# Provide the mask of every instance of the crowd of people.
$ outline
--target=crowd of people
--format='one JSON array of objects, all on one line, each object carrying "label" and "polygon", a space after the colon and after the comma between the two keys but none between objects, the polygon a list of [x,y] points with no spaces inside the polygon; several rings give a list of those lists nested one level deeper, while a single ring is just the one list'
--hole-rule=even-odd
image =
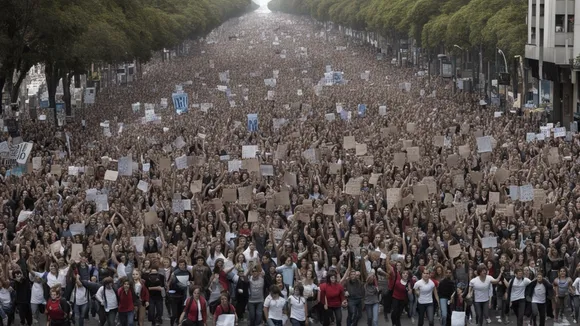
[{"label": "crowd of people", "polygon": [[[1,265],[0,317],[4,326],[14,324],[18,313],[20,325],[32,325],[47,316],[48,325],[84,325],[92,315],[102,325],[204,325],[231,326],[243,321],[251,325],[357,325],[361,319],[369,325],[407,323],[449,325],[504,323],[544,325],[550,317],[554,322],[577,321],[580,308],[580,263],[576,258],[580,249],[578,164],[579,137],[569,126],[548,125],[541,113],[503,112],[480,104],[478,95],[453,91],[448,81],[412,69],[392,66],[388,57],[377,56],[377,49],[335,29],[328,30],[304,17],[254,13],[227,22],[203,40],[190,44],[189,55],[147,63],[132,83],[99,89],[95,104],[78,108],[64,126],[56,128],[50,112],[38,111],[48,119],[29,119],[21,112],[21,137],[2,136],[12,146],[19,141],[34,143],[23,175],[16,175],[14,165],[1,168],[2,218],[0,225],[0,244],[4,259]],[[171,100],[177,88],[188,95],[188,112],[176,113]]]}]

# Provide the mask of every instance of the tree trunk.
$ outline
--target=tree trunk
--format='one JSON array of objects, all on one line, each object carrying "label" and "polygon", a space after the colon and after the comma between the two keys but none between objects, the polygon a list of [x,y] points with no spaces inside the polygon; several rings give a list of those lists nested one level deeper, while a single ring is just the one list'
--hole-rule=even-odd
[{"label": "tree trunk", "polygon": [[519,60],[515,57],[512,61],[512,80],[513,96],[515,102],[517,100],[519,80],[518,67]]},{"label": "tree trunk", "polygon": [[57,115],[56,108],[56,91],[58,86],[59,78],[58,70],[52,62],[45,62],[45,74],[47,86],[48,98],[49,104],[49,108],[53,109],[55,125],[58,125]]},{"label": "tree trunk", "polygon": [[63,100],[65,104],[65,116],[72,116],[71,95],[70,88],[71,80],[73,75],[74,74],[70,73],[63,72]]},{"label": "tree trunk", "polygon": [[16,82],[12,87],[12,89],[10,93],[10,98],[11,104],[13,103],[17,103],[20,89],[20,87],[27,74],[26,72],[20,72],[20,73]]}]

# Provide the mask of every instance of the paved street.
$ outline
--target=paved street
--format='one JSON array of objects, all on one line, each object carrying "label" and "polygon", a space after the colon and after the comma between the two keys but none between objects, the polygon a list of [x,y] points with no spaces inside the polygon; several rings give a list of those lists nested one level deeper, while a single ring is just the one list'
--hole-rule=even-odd
[{"label": "paved street", "polygon": [[[546,326],[557,326],[574,325],[571,317],[566,317],[562,322],[554,323],[553,320],[546,320]],[[85,325],[92,326],[98,326],[98,317],[92,318],[92,317],[85,321]],[[403,316],[402,325],[405,326],[417,325],[417,320],[413,323],[407,316]],[[393,325],[390,321],[388,323],[383,319],[382,310],[379,319],[379,326]],[[366,315],[363,311],[363,316],[357,326],[366,326]],[[347,310],[343,308],[343,320],[342,325],[345,326],[346,324]],[[498,317],[492,319],[492,323],[488,325],[504,325],[498,322]],[[38,323],[41,325],[45,325],[45,319],[42,315]],[[441,321],[436,316],[434,325],[439,326]],[[509,325],[516,325],[515,320],[512,315]],[[239,326],[248,326],[246,320],[242,320]],[[169,321],[164,319],[163,326],[169,326]],[[209,321],[208,326],[214,326],[213,320]],[[17,316],[16,319],[15,324],[19,323],[19,319]],[[145,325],[148,326],[152,324],[146,321]],[[496,311],[492,311],[492,316],[496,315]],[[475,320],[472,323],[467,325],[475,325]],[[528,325],[527,320],[523,325]],[[321,326],[318,324],[314,324],[314,326]],[[428,325],[427,320],[424,325]],[[290,325],[288,322],[286,326]]]}]

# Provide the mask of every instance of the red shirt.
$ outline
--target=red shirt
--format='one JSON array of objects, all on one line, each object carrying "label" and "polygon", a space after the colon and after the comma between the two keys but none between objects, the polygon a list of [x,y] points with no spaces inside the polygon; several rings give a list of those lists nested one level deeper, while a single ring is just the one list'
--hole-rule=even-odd
[{"label": "red shirt", "polygon": [[66,316],[66,314],[63,310],[60,304],[60,298],[54,301],[51,297],[47,302],[46,309],[46,313],[48,316],[50,321],[51,320],[56,321],[60,321],[65,320]]},{"label": "red shirt", "polygon": [[[196,322],[201,320],[198,320],[198,316],[199,310],[197,306],[197,301],[192,298],[194,297],[190,297],[186,303],[186,305],[184,311],[186,314],[188,320]],[[199,300],[201,308],[202,322],[206,324],[207,318],[207,302],[204,297],[200,296]],[[186,311],[189,305],[191,306],[190,307],[189,311]]]},{"label": "red shirt", "polygon": [[217,306],[217,307],[214,314],[214,321],[217,321],[219,316],[222,314],[236,314],[236,308],[231,304],[229,304],[229,309],[224,309],[221,303]]},{"label": "red shirt", "polygon": [[336,283],[328,284],[330,283],[325,283],[320,285],[320,293],[321,303],[323,304],[327,303],[328,307],[336,308],[341,307],[342,303],[345,299],[344,292],[344,288],[340,283]]},{"label": "red shirt", "polygon": [[117,292],[118,296],[118,312],[129,312],[134,311],[134,304],[133,291],[130,290],[126,292],[125,291],[123,287],[120,287]]},{"label": "red shirt", "polygon": [[405,301],[407,298],[408,293],[407,286],[409,286],[409,284],[406,286],[401,283],[401,278],[399,277],[394,286],[392,294],[392,297],[397,300],[401,301]]}]

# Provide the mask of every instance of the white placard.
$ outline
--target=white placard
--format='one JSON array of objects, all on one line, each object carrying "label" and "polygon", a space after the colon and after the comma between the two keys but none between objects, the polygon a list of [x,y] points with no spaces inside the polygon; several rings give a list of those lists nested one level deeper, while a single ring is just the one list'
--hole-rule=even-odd
[{"label": "white placard", "polygon": [[485,237],[483,238],[482,239],[482,247],[483,249],[490,248],[496,248],[498,244],[497,239],[497,237]]},{"label": "white placard", "polygon": [[138,189],[144,192],[147,192],[149,187],[149,184],[143,180],[140,180],[137,186]]}]

